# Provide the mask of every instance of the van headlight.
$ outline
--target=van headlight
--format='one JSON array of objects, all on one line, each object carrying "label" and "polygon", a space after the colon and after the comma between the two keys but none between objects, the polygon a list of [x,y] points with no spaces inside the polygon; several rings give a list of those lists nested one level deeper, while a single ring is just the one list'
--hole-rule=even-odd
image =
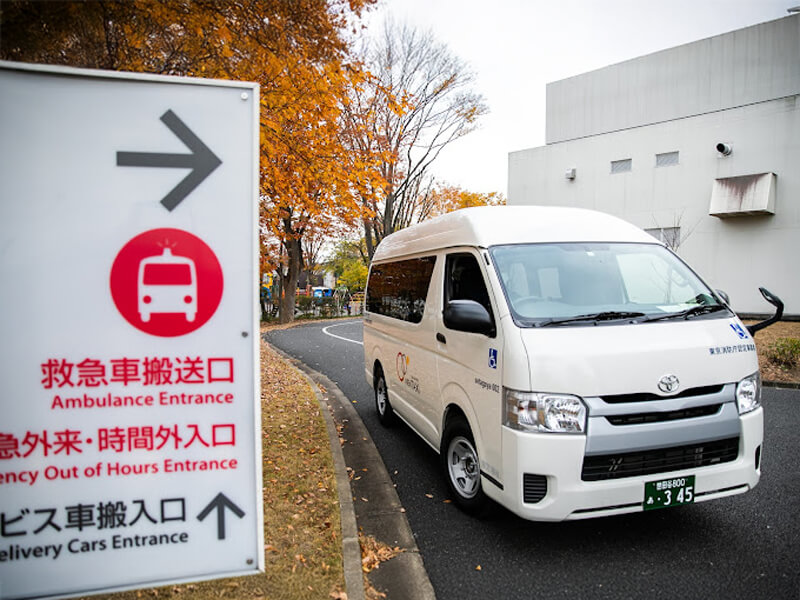
[{"label": "van headlight", "polygon": [[584,433],[586,428],[586,407],[580,398],[572,395],[528,392],[523,392],[504,388],[504,398],[505,410],[504,425],[518,430],[551,433]]},{"label": "van headlight", "polygon": [[761,404],[761,381],[760,374],[758,372],[739,381],[736,387],[736,396],[739,414],[741,415],[752,411],[758,408]]}]

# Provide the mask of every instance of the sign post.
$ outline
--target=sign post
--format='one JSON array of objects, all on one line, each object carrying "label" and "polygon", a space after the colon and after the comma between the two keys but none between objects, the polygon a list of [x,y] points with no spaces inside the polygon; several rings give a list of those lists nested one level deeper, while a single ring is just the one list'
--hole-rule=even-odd
[{"label": "sign post", "polygon": [[94,71],[0,62],[0,311],[0,594],[3,599],[88,594],[263,571],[263,538],[258,331],[258,86],[253,84]]}]

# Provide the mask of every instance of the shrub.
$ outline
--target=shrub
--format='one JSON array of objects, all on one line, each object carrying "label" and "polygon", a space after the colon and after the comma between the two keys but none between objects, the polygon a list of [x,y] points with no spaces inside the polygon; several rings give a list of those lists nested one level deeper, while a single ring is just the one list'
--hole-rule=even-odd
[{"label": "shrub", "polygon": [[313,311],[314,298],[310,296],[298,296],[296,299],[296,304],[298,309],[304,314],[306,314]]},{"label": "shrub", "polygon": [[778,339],[767,347],[766,354],[769,360],[777,364],[788,367],[796,366],[800,364],[800,339],[788,337]]},{"label": "shrub", "polygon": [[330,317],[335,316],[336,308],[335,299],[331,297],[321,298],[320,307],[320,316],[326,318]]}]

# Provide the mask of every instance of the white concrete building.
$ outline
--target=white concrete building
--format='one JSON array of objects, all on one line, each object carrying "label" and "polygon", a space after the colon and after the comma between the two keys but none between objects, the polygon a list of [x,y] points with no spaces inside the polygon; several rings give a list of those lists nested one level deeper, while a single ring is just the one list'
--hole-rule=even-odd
[{"label": "white concrete building", "polygon": [[770,313],[774,310],[757,292],[762,285],[783,299],[787,315],[800,316],[800,13],[624,62],[547,85],[546,146],[509,153],[508,203],[578,206],[614,214],[664,239],[714,287],[729,293],[734,310],[741,313]]}]

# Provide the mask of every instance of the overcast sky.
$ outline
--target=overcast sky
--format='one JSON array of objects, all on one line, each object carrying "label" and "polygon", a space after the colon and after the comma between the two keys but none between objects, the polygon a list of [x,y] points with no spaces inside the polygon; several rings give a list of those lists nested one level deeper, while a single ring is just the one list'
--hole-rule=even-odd
[{"label": "overcast sky", "polygon": [[380,8],[369,17],[369,30],[380,28],[382,18],[390,12],[396,21],[405,21],[422,29],[429,29],[476,73],[476,90],[483,95],[490,112],[481,120],[479,128],[443,151],[434,167],[436,178],[471,191],[507,193],[507,155],[511,151],[545,145],[545,89],[548,83],[661,50],[785,16],[788,8],[800,5],[800,0],[493,0],[381,0]]}]

